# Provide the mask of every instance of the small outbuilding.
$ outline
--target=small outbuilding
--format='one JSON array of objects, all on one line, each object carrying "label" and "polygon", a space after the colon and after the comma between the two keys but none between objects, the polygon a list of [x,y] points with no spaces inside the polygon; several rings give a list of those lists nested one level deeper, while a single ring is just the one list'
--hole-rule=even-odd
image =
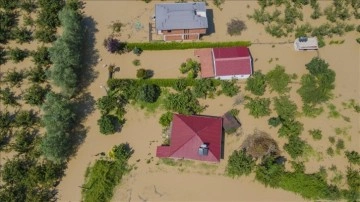
[{"label": "small outbuilding", "polygon": [[226,133],[230,133],[236,131],[240,126],[241,128],[241,125],[239,121],[230,113],[232,112],[228,112],[223,115],[223,126],[224,130]]},{"label": "small outbuilding", "polygon": [[311,38],[305,37],[298,37],[294,42],[294,48],[296,51],[305,50],[318,50],[318,41],[316,37],[309,37]]}]

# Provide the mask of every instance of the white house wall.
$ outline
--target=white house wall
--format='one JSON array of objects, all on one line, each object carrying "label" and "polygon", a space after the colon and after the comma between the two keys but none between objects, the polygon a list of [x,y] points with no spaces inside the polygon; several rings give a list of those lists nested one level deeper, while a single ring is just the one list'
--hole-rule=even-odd
[{"label": "white house wall", "polygon": [[240,79],[246,79],[250,77],[250,74],[245,74],[247,75],[237,75],[221,76],[217,76],[214,78],[218,79],[223,80]]}]

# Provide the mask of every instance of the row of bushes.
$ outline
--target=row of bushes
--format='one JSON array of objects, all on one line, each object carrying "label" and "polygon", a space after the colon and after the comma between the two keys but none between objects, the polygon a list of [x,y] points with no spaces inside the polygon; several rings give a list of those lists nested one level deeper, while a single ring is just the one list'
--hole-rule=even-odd
[{"label": "row of bushes", "polygon": [[[108,87],[111,89],[120,88],[127,85],[133,85],[152,84],[157,85],[161,87],[171,87],[175,86],[179,79],[109,79],[107,82]],[[195,80],[193,79],[180,79],[182,80],[184,85],[187,86],[192,86],[195,84]],[[217,82],[219,81],[217,80],[216,80]]]},{"label": "row of bushes", "polygon": [[246,46],[250,46],[252,42],[248,41],[232,41],[228,42],[185,42],[187,43],[181,42],[163,42],[143,43],[127,43],[127,48],[132,51],[135,47],[139,48],[143,50],[181,50],[188,49],[209,48],[225,47]]}]

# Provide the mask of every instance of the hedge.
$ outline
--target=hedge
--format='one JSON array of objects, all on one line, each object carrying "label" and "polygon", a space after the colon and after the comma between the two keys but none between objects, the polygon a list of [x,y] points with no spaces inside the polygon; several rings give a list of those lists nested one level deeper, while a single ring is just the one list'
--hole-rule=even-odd
[{"label": "hedge", "polygon": [[228,47],[242,46],[246,46],[247,47],[251,45],[251,41],[231,41],[229,42],[160,42],[140,43],[127,43],[127,49],[131,51],[133,49],[136,47],[141,49],[144,50],[179,50],[190,49],[207,48]]},{"label": "hedge", "polygon": [[[157,85],[161,87],[173,87],[175,84],[179,79],[109,79],[107,82],[107,84],[110,89],[121,88],[122,86],[131,85],[153,84]],[[195,85],[196,80],[194,79],[182,79],[185,81],[185,85],[187,86],[191,86]],[[220,85],[221,80],[213,79],[214,85],[216,86]]]}]

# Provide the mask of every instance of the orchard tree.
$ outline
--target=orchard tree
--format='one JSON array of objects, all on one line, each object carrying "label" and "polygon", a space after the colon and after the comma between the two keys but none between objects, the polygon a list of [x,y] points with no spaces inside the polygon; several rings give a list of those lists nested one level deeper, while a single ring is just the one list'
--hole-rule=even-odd
[{"label": "orchard tree", "polygon": [[17,98],[14,93],[14,92],[11,91],[9,87],[4,88],[6,89],[0,89],[0,99],[4,105],[17,106],[20,104],[17,102]]},{"label": "orchard tree", "polygon": [[204,79],[199,79],[195,81],[195,84],[193,88],[194,95],[198,98],[203,98],[205,99],[210,93],[210,95],[214,93],[216,90],[216,88],[214,82],[210,79],[206,79],[206,78]]},{"label": "orchard tree", "polygon": [[234,79],[230,81],[224,80],[222,80],[220,86],[221,84],[221,90],[222,88],[221,92],[225,95],[229,97],[232,97],[238,94],[240,90],[239,91],[240,87],[236,85],[236,80]]},{"label": "orchard tree", "polygon": [[112,115],[102,115],[100,119],[98,120],[98,124],[100,128],[100,133],[107,135],[114,134],[116,131],[117,117],[116,117]]},{"label": "orchard tree", "polygon": [[32,61],[38,66],[45,67],[49,67],[47,66],[51,65],[51,61],[49,51],[47,47],[43,46],[39,47],[38,46],[37,50],[32,52],[31,55],[33,57]]},{"label": "orchard tree", "polygon": [[167,110],[169,110],[182,114],[190,115],[200,113],[204,109],[193,94],[189,89],[179,93],[173,94],[175,93],[170,93],[165,101],[164,105]]},{"label": "orchard tree", "polygon": [[34,84],[27,89],[25,91],[23,98],[27,104],[29,104],[33,106],[41,106],[44,102],[46,94],[50,91],[50,86],[42,87],[38,84]]}]

